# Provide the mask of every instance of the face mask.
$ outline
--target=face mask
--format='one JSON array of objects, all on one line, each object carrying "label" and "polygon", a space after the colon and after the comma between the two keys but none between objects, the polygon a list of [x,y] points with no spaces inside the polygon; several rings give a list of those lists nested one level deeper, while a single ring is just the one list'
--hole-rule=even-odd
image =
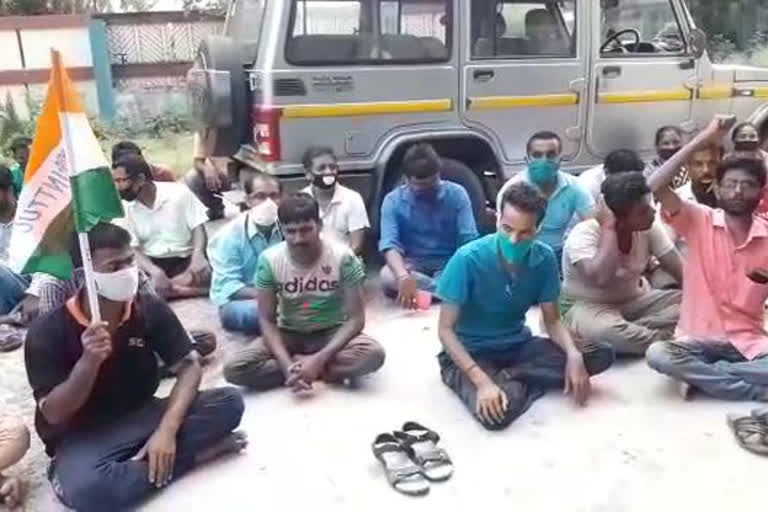
[{"label": "face mask", "polygon": [[271,226],[277,221],[278,215],[278,205],[271,199],[267,199],[252,208],[249,212],[249,217],[256,226]]},{"label": "face mask", "polygon": [[759,147],[759,141],[736,141],[734,144],[734,149],[737,151],[756,151]]},{"label": "face mask", "polygon": [[497,232],[497,237],[503,258],[511,263],[517,264],[521,263],[528,253],[532,245],[534,240],[530,239],[516,242],[511,241],[507,236]]},{"label": "face mask", "polygon": [[110,273],[106,273],[94,272],[94,277],[99,295],[115,302],[127,302],[133,298],[137,293],[139,281],[138,267],[135,265]]},{"label": "face mask", "polygon": [[528,170],[531,181],[538,185],[548,184],[555,181],[559,170],[560,165],[557,160],[545,159],[539,159],[528,162]]},{"label": "face mask", "polygon": [[679,148],[662,148],[657,151],[658,155],[662,161],[666,161],[679,151]]},{"label": "face mask", "polygon": [[336,185],[337,177],[334,175],[314,175],[313,180],[313,185],[321,189],[330,189]]}]

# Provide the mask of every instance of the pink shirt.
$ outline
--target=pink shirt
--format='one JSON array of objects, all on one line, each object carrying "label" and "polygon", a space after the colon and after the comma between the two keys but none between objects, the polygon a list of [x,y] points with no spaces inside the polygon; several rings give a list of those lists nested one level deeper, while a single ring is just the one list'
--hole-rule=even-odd
[{"label": "pink shirt", "polygon": [[768,353],[768,337],[764,328],[764,304],[768,298],[768,285],[761,285],[750,280],[746,274],[756,268],[768,269],[768,219],[754,215],[752,225],[745,243],[737,248],[726,226],[724,212],[691,202],[684,202],[681,211],[673,217],[664,211],[664,219],[688,244],[687,262],[684,266],[684,275],[681,312],[676,334],[681,339],[704,339],[715,342],[731,343],[746,359],[751,360],[760,355]]}]

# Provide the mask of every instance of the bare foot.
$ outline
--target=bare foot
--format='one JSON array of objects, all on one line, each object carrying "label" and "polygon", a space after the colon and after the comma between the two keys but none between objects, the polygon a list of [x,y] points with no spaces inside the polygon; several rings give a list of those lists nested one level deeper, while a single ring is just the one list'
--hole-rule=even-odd
[{"label": "bare foot", "polygon": [[4,477],[0,475],[0,503],[12,508],[19,506],[22,502],[24,491],[23,483],[17,478],[13,477]]},{"label": "bare foot", "polygon": [[686,401],[690,400],[692,397],[692,387],[686,382],[678,382],[678,391],[682,399]]},{"label": "bare foot", "polygon": [[245,449],[248,443],[247,434],[242,431],[235,431],[220,441],[216,443],[199,454],[196,458],[196,464],[202,464],[208,462],[225,455],[233,453],[237,453]]}]

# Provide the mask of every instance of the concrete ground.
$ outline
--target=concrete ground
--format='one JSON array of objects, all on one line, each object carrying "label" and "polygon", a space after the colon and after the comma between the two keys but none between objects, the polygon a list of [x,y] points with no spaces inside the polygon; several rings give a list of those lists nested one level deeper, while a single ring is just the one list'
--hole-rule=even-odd
[{"label": "concrete ground", "polygon": [[[748,412],[754,404],[718,402],[701,396],[683,403],[669,381],[648,369],[642,361],[622,362],[593,381],[594,393],[588,408],[580,409],[555,390],[543,398],[505,432],[485,432],[440,381],[434,355],[440,350],[436,334],[437,309],[409,314],[377,299],[369,312],[367,332],[382,341],[388,353],[384,368],[355,390],[318,386],[312,398],[298,399],[286,390],[246,395],[247,408],[241,426],[251,438],[246,452],[215,462],[184,477],[140,508],[147,511],[266,510],[280,512],[310,509],[358,512],[362,510],[469,510],[478,506],[524,510],[604,511],[608,512],[657,510],[752,511],[763,503],[759,480],[768,467],[768,461],[739,449],[725,423],[726,412]],[[390,488],[369,446],[377,433],[398,428],[406,420],[416,420],[438,431],[456,466],[452,480],[434,485],[428,496],[419,499],[402,496]],[[0,355],[0,412],[21,415],[32,425],[33,406],[24,373],[22,351]],[[27,511],[60,511],[43,476],[46,459],[36,438],[32,449],[12,473],[21,474],[30,482]],[[218,320],[211,305],[199,299],[173,305],[189,328],[218,328]],[[245,341],[239,337],[222,335],[220,351],[206,369],[205,386],[222,384],[220,359]],[[539,320],[533,312],[529,322],[535,330]]]}]

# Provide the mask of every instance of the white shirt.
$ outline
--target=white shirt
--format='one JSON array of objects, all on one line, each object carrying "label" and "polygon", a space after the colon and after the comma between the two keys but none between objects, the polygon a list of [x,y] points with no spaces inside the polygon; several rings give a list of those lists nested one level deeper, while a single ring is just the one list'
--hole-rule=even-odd
[{"label": "white shirt", "polygon": [[115,219],[115,223],[123,227],[130,232],[133,246],[139,248],[146,256],[155,258],[187,257],[192,254],[193,248],[192,231],[207,221],[207,212],[205,207],[197,198],[188,187],[180,183],[170,182],[155,182],[156,196],[153,207],[149,208],[139,201],[123,202],[126,218]]},{"label": "white shirt", "polygon": [[596,205],[601,194],[601,186],[605,178],[604,166],[601,164],[590,168],[580,174],[577,178],[577,183],[581,185],[591,196]]},{"label": "white shirt", "polygon": [[632,247],[629,254],[620,254],[620,261],[615,274],[607,286],[601,287],[584,275],[576,264],[580,261],[593,258],[597,253],[602,229],[596,219],[589,219],[578,224],[572,231],[564,247],[563,260],[563,294],[571,299],[603,304],[620,304],[636,298],[648,290],[649,286],[643,275],[652,256],[661,257],[673,250],[674,246],[661,223],[655,221],[650,230],[632,233]]},{"label": "white shirt", "polygon": [[[370,227],[367,211],[361,195],[357,192],[337,183],[331,201],[324,207],[320,206],[320,214],[324,227],[324,233],[334,235],[343,242],[348,242],[350,233]],[[310,185],[301,191],[313,195],[312,186]]]}]

